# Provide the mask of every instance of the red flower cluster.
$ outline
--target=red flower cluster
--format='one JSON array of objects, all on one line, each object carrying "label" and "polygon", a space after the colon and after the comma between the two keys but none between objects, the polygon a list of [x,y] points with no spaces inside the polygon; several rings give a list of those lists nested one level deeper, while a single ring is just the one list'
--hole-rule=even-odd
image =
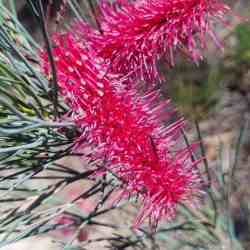
[{"label": "red flower cluster", "polygon": [[[170,218],[174,216],[177,204],[186,200],[191,201],[201,193],[201,180],[196,168],[197,162],[192,162],[190,155],[193,150],[193,146],[186,148],[181,147],[180,137],[184,122],[180,119],[173,123],[170,122],[171,114],[168,101],[160,101],[160,94],[156,90],[142,95],[137,94],[137,84],[139,80],[153,80],[158,79],[157,61],[164,56],[170,64],[174,63],[174,53],[182,48],[186,48],[196,62],[200,57],[200,49],[205,46],[205,35],[209,35],[216,41],[212,28],[213,19],[223,20],[223,15],[228,9],[224,4],[220,4],[218,0],[118,0],[113,4],[103,1],[99,7],[101,14],[98,18],[100,24],[101,32],[94,29],[89,25],[81,22],[74,25],[74,34],[70,32],[53,37],[53,54],[57,70],[60,91],[71,108],[70,115],[75,122],[81,134],[76,143],[76,150],[92,149],[91,159],[105,162],[105,171],[111,171],[123,182],[122,198],[126,198],[137,194],[143,202],[142,208],[135,222],[135,227],[147,218],[152,226],[156,226],[159,220],[164,217]],[[48,76],[50,73],[47,53],[42,53],[43,70]],[[123,84],[125,78],[126,84]]]},{"label": "red flower cluster", "polygon": [[[135,223],[137,227],[145,218],[149,217],[151,225],[155,226],[161,218],[174,216],[176,205],[180,202],[200,194],[200,178],[196,166],[196,162],[191,162],[190,157],[193,147],[181,149],[177,147],[183,122],[181,119],[166,127],[161,119],[168,118],[171,113],[166,111],[168,107],[168,102],[164,101],[158,104],[159,92],[152,92],[142,97],[133,90],[126,90],[106,76],[104,76],[106,67],[98,63],[95,57],[72,33],[54,36],[54,46],[53,53],[57,69],[59,86],[72,111],[72,117],[82,133],[77,144],[77,149],[84,151],[85,147],[92,149],[92,159],[105,161],[105,169],[112,172],[124,182],[122,197],[138,195],[144,203]],[[43,54],[44,71],[49,75],[49,68],[47,54]]]},{"label": "red flower cluster", "polygon": [[132,79],[141,79],[147,82],[151,82],[159,79],[157,64],[160,58],[166,59],[171,66],[174,64],[175,53],[181,49],[187,51],[191,58],[196,62],[202,58],[201,51],[206,45],[206,35],[210,36],[219,47],[219,44],[213,31],[214,21],[218,20],[225,23],[224,14],[229,11],[229,8],[219,0],[137,0],[133,1],[123,0],[119,0],[112,3],[103,0],[99,6],[101,15],[97,17],[99,22],[101,33],[84,23],[77,23],[77,30],[86,37],[88,42],[98,51],[98,55],[104,58],[110,65],[111,73],[120,73],[124,76],[127,75],[132,76]]}]

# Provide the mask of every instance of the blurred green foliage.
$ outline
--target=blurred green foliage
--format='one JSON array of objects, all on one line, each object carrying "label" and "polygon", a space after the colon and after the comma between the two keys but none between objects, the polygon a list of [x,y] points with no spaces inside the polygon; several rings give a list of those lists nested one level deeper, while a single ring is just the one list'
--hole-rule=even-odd
[{"label": "blurred green foliage", "polygon": [[221,73],[218,68],[213,65],[210,65],[206,62],[202,62],[198,67],[190,63],[184,62],[179,63],[168,75],[168,82],[171,82],[171,86],[168,87],[168,91],[175,104],[180,112],[191,119],[205,119],[207,116],[210,109],[214,107],[217,102],[218,98],[218,93],[219,88],[218,86],[222,78]]},{"label": "blurred green foliage", "polygon": [[237,26],[235,30],[235,34],[237,39],[237,44],[235,52],[235,56],[234,56],[237,63],[250,63],[250,25],[248,24],[244,24],[242,23]]},{"label": "blurred green foliage", "polygon": [[178,62],[176,66],[167,73],[168,81],[172,84],[167,84],[168,92],[180,112],[185,116],[195,120],[206,119],[209,113],[213,109],[220,99],[224,87],[243,93],[250,90],[249,77],[247,76],[250,66],[250,27],[249,23],[241,23],[235,27],[234,31],[230,34],[230,38],[234,39],[233,45],[225,45],[225,50],[220,62],[210,61],[212,62],[203,61],[198,67],[191,63],[184,61]]}]

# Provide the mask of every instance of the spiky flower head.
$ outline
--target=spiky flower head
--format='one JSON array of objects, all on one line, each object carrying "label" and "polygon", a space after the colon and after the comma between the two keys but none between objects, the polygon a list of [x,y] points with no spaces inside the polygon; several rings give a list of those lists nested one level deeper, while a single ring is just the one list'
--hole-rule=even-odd
[{"label": "spiky flower head", "polygon": [[[169,218],[174,217],[177,203],[187,201],[191,203],[200,193],[201,181],[196,167],[198,163],[191,161],[190,153],[194,150],[192,146],[185,148],[181,148],[181,130],[184,125],[183,119],[179,119],[173,123],[170,122],[171,112],[166,112],[169,108],[169,102],[159,100],[159,92],[151,92],[141,98],[134,89],[126,90],[119,83],[112,81],[111,76],[107,75],[107,67],[98,60],[93,52],[85,47],[83,41],[79,41],[78,37],[69,32],[64,34],[54,36],[53,54],[57,70],[60,91],[71,108],[70,117],[75,123],[81,135],[75,143],[75,149],[84,153],[87,149],[93,153],[87,155],[92,159],[105,162],[103,172],[113,172],[122,181],[122,199],[136,195],[142,200],[142,207],[134,225],[137,226],[148,217],[152,226],[156,225],[160,219],[165,217]],[[47,55],[43,53],[42,58],[44,71],[47,75],[50,73]],[[165,126],[163,122],[163,116],[169,125]]]},{"label": "spiky flower head", "polygon": [[220,0],[137,0],[133,1],[125,0],[120,0],[112,2],[103,0],[98,7],[100,14],[97,18],[99,23],[100,31],[94,29],[85,23],[77,23],[79,32],[85,35],[89,43],[93,45],[98,54],[106,60],[110,65],[110,71],[113,73],[120,73],[123,75],[128,75],[133,80],[135,76],[147,81],[152,82],[159,78],[159,72],[157,66],[159,59],[163,58],[167,61],[169,65],[173,65],[175,60],[176,52],[181,51],[187,53],[193,61],[197,62],[203,57],[201,52],[206,45],[207,36],[210,36],[215,43],[220,46],[214,30],[214,24],[218,21],[225,23],[225,15],[230,9]]}]

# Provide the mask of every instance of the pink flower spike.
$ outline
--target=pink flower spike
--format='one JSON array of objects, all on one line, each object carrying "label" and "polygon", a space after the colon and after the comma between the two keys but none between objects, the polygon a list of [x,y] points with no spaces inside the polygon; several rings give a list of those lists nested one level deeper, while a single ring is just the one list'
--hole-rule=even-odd
[{"label": "pink flower spike", "polygon": [[[122,182],[123,194],[121,198],[126,198],[137,195],[142,201],[142,208],[134,224],[137,228],[147,217],[154,228],[162,218],[171,218],[175,215],[176,207],[180,202],[187,201],[191,203],[201,194],[201,180],[195,163],[192,162],[190,156],[193,151],[193,145],[189,148],[181,148],[181,130],[184,125],[184,120],[180,119],[173,123],[170,122],[171,112],[166,112],[169,107],[169,103],[159,102],[159,93],[155,92],[149,93],[143,97],[139,96],[134,89],[126,90],[112,81],[109,75],[104,76],[108,68],[98,62],[93,51],[87,49],[71,32],[60,35],[55,35],[53,39],[53,53],[57,70],[58,82],[61,94],[70,107],[71,111],[70,115],[81,135],[75,142],[75,150],[83,153],[87,149],[91,149],[91,159],[105,162],[105,170],[114,173]],[[49,69],[48,57],[46,53],[41,53],[43,71],[48,75]],[[166,120],[169,125],[165,127]],[[106,172],[101,169],[101,173]]]},{"label": "pink flower spike", "polygon": [[147,81],[153,82],[160,79],[157,64],[160,58],[164,58],[171,67],[175,64],[176,51],[187,53],[196,64],[202,57],[201,51],[206,45],[206,36],[210,36],[218,46],[222,46],[218,43],[214,30],[214,25],[216,21],[226,23],[225,16],[229,11],[229,7],[222,3],[222,0],[136,0],[132,1],[126,0],[110,2],[103,0],[98,7],[101,13],[98,18],[102,33],[100,33],[84,23],[78,23],[76,29],[80,35],[84,36],[89,43],[107,63],[111,65],[110,71],[113,73],[119,73],[122,75],[128,75],[134,79],[134,77]]}]

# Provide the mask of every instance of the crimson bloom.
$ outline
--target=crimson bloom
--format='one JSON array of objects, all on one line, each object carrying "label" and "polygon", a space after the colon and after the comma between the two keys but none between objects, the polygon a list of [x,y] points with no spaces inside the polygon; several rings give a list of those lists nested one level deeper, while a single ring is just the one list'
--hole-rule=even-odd
[{"label": "crimson bloom", "polygon": [[98,55],[105,59],[110,65],[110,69],[112,73],[121,73],[122,75],[135,76],[140,79],[152,82],[159,78],[157,63],[160,58],[165,58],[171,66],[174,64],[175,52],[180,51],[187,53],[197,63],[202,57],[201,51],[206,45],[206,35],[210,36],[218,46],[220,46],[218,41],[214,32],[214,24],[216,20],[225,23],[225,13],[229,11],[229,8],[219,0],[136,0],[132,1],[126,0],[118,0],[111,3],[107,1],[102,1],[98,7],[100,14],[97,18],[100,26],[101,32],[95,30],[85,23],[77,23],[77,30],[86,36],[89,43],[98,51]]},{"label": "crimson bloom", "polygon": [[[64,34],[54,36],[53,54],[57,70],[60,91],[71,109],[69,116],[73,119],[81,134],[76,143],[75,150],[83,152],[87,148],[92,150],[91,159],[104,162],[104,171],[114,173],[122,182],[122,193],[121,198],[126,198],[136,195],[142,200],[142,207],[135,222],[136,227],[148,217],[152,227],[156,225],[161,218],[170,218],[174,216],[177,204],[186,200],[190,203],[201,193],[201,180],[196,167],[198,162],[192,162],[190,155],[193,150],[193,146],[186,148],[181,148],[181,130],[184,125],[183,119],[170,123],[171,113],[165,110],[169,110],[169,102],[161,101],[159,92],[153,91],[141,97],[133,89],[125,90],[122,84],[112,80],[112,76],[107,74],[107,67],[96,57],[94,52],[88,49],[78,37],[69,32]],[[50,74],[47,54],[43,52],[42,59],[44,72],[48,75]],[[170,124],[165,127],[163,118]]]}]

